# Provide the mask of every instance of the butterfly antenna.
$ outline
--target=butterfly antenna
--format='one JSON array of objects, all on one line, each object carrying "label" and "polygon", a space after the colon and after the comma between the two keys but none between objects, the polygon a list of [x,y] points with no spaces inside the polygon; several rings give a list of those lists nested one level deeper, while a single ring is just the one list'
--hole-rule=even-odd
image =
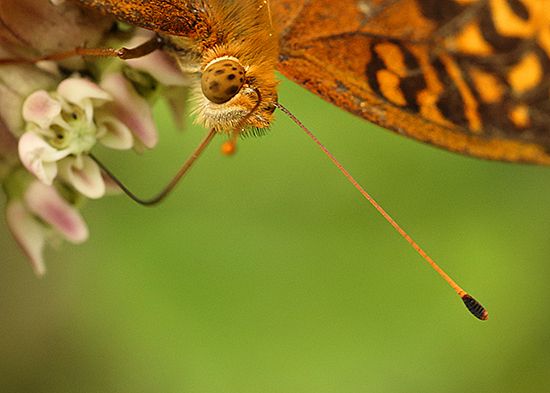
[{"label": "butterfly antenna", "polygon": [[195,150],[187,159],[177,173],[161,192],[149,199],[144,199],[138,196],[134,193],[120,180],[97,158],[92,154],[89,155],[99,166],[120,188],[126,195],[139,204],[146,206],[152,206],[162,201],[171,192],[181,179],[189,170],[210,143],[216,133],[215,129],[211,129],[200,143]]},{"label": "butterfly antenna", "polygon": [[275,106],[283,112],[303,130],[317,145],[348,180],[370,203],[384,218],[417,252],[452,288],[460,297],[469,311],[476,317],[481,320],[488,320],[488,312],[480,303],[467,293],[425,252],[373,198],[354,178],[310,130],[285,107],[279,103],[275,103]]}]

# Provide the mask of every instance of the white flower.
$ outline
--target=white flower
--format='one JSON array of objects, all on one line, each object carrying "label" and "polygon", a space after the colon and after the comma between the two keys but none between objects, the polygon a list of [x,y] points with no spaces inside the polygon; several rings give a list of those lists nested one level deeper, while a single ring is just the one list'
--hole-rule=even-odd
[{"label": "white flower", "polygon": [[[6,218],[10,231],[28,257],[37,275],[44,274],[43,248],[60,238],[78,244],[88,238],[88,229],[78,210],[73,205],[73,201],[81,199],[81,194],[90,198],[98,198],[108,193],[121,192],[116,183],[101,170],[89,154],[96,144],[119,150],[133,148],[138,151],[155,146],[158,139],[151,109],[152,101],[162,96],[168,100],[179,121],[183,118],[184,93],[195,79],[182,73],[173,58],[163,51],[156,51],[148,56],[123,62],[118,59],[106,59],[89,68],[89,63],[78,57],[58,61],[44,61],[34,64],[3,65],[0,70],[0,187],[7,195]],[[3,15],[0,30],[0,58],[35,57],[39,55],[66,51],[80,45],[85,41],[88,47],[105,47],[117,42],[120,37],[109,33],[113,21],[100,15],[95,16],[82,11],[78,5],[62,0],[17,0],[9,3],[10,11]],[[150,38],[152,33],[137,29],[133,42],[123,46],[133,47]],[[79,76],[66,77],[67,70],[94,76],[93,81]]]},{"label": "white flower", "polygon": [[6,209],[6,218],[8,226],[13,236],[21,248],[27,256],[36,275],[41,276],[46,272],[42,254],[45,243],[45,227],[29,213],[22,201],[17,200],[8,203]]},{"label": "white flower", "polygon": [[[145,56],[126,60],[126,64],[134,69],[148,74],[158,82],[163,88],[162,95],[168,103],[171,110],[173,118],[178,129],[183,129],[188,89],[195,83],[195,77],[191,76],[198,71],[195,69],[190,69],[183,72],[181,66],[177,64],[173,57],[161,50],[157,50]],[[137,28],[132,38],[124,44],[125,47],[132,48],[136,47],[151,39],[155,35],[147,30]]]},{"label": "white flower", "polygon": [[152,148],[158,143],[158,136],[153,118],[150,104],[137,93],[132,87],[129,81],[119,73],[113,73],[104,77],[101,83],[101,87],[110,93],[114,99],[107,107],[114,116],[112,119],[119,119],[130,129],[135,137],[147,148]]},{"label": "white flower", "polygon": [[27,188],[21,198],[12,198],[8,203],[6,209],[6,218],[8,226],[15,239],[29,259],[35,273],[40,276],[46,272],[42,253],[45,245],[52,238],[61,237],[75,244],[83,243],[88,237],[88,229],[79,212],[64,199],[60,196],[55,187],[45,185],[35,179]]},{"label": "white flower", "polygon": [[[23,67],[15,65],[7,65],[0,67],[0,117],[11,133],[18,137],[23,133],[24,123],[21,109],[25,98],[34,91],[41,89],[50,89],[58,83],[56,76],[49,73],[33,67]],[[10,56],[0,46],[0,58]]]},{"label": "white flower", "polygon": [[73,185],[75,189],[84,195],[90,198],[95,199],[102,197],[105,193],[106,186],[100,170],[97,164],[92,159],[85,155],[81,155],[76,157],[70,157],[59,162],[59,171],[60,175],[64,180]]},{"label": "white flower", "polygon": [[[169,55],[164,51],[157,50],[145,56],[125,60],[126,64],[135,69],[147,73],[164,86],[189,86],[194,82],[193,78],[183,73],[173,57]],[[152,38],[155,34],[145,29],[136,29],[136,32],[130,40],[124,44],[125,47],[132,48],[139,46]]]},{"label": "white flower", "polygon": [[59,176],[81,193],[90,198],[99,198],[105,194],[105,184],[99,168],[87,155],[97,142],[113,149],[131,149],[134,145],[134,137],[147,147],[153,147],[157,141],[157,134],[149,105],[120,74],[111,74],[104,79],[101,86],[81,77],[72,77],[62,81],[54,92],[39,90],[28,96],[22,107],[23,118],[27,123],[27,130],[20,139],[18,149],[22,164],[43,183],[49,185]]},{"label": "white flower", "polygon": [[51,185],[54,179],[57,175],[57,161],[67,156],[70,152],[55,149],[37,134],[33,132],[27,132],[19,139],[18,148],[19,154],[21,161],[27,169],[46,185]]}]

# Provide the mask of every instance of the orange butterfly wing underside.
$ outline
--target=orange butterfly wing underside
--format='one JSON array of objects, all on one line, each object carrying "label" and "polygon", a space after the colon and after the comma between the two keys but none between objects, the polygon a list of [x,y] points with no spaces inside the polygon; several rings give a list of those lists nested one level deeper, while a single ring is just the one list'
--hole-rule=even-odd
[{"label": "orange butterfly wing underside", "polygon": [[[278,68],[284,75],[335,105],[381,126],[418,140],[460,153],[495,160],[550,164],[550,0],[269,0],[275,28],[280,36],[280,56]],[[202,0],[72,0],[112,15],[131,24],[162,33],[191,37],[208,35],[209,21],[197,19],[192,9],[200,6]]]},{"label": "orange butterfly wing underside", "polygon": [[135,26],[161,33],[169,34],[179,36],[187,36],[193,38],[198,36],[205,31],[197,31],[197,29],[207,28],[208,21],[201,20],[200,15],[192,12],[193,8],[193,4],[199,4],[197,0],[192,1],[178,0],[68,0],[73,2],[98,11],[104,14],[113,16],[117,19]]},{"label": "orange butterfly wing underside", "polygon": [[550,0],[315,0],[273,0],[271,6],[280,34],[281,53],[278,69],[287,77],[330,102],[372,122],[418,140],[460,153],[488,159],[543,164],[550,164]]}]

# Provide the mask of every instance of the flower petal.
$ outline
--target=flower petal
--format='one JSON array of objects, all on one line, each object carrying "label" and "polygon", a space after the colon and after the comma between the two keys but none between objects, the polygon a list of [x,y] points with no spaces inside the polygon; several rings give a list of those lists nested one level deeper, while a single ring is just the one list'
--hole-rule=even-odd
[{"label": "flower petal", "polygon": [[[192,83],[192,79],[184,75],[172,56],[163,51],[157,50],[145,56],[137,58],[124,60],[129,66],[138,70],[146,72],[162,84],[168,86],[188,86]],[[154,34],[146,30],[138,29],[133,37],[124,45],[130,48],[137,47],[153,37]]]},{"label": "flower petal", "polygon": [[40,90],[33,93],[26,98],[23,104],[22,113],[25,121],[35,123],[41,128],[48,128],[51,124],[53,119],[61,113],[61,105],[58,101],[53,99],[45,90]]},{"label": "flower petal", "polygon": [[37,61],[35,64],[36,67],[41,70],[56,77],[61,77],[62,75],[59,65],[59,64],[54,61],[48,60],[44,60],[40,61]]},{"label": "flower petal", "polygon": [[119,120],[113,116],[97,113],[96,118],[96,122],[98,125],[98,138],[103,145],[113,149],[124,150],[132,148],[134,140],[131,132],[127,126]]},{"label": "flower petal", "polygon": [[101,83],[101,87],[107,91],[114,97],[114,101],[108,105],[114,115],[125,124],[132,132],[134,136],[148,148],[153,148],[158,141],[158,136],[151,109],[149,103],[135,91],[129,82],[120,73],[114,73],[106,76]]},{"label": "flower petal", "polygon": [[[24,133],[25,127],[24,120],[22,114],[22,108],[24,100],[35,91],[40,90],[48,90],[54,87],[57,83],[53,76],[42,71],[35,67],[24,67],[20,65],[7,65],[1,67],[0,78],[0,116],[13,134],[19,136]],[[3,50],[2,31],[6,28],[1,28],[0,31],[0,58],[10,57],[10,53]],[[3,12],[1,18],[8,17]],[[10,3],[10,7],[13,5],[15,4]],[[2,19],[3,23],[6,20]]]},{"label": "flower petal", "polygon": [[13,200],[8,203],[6,209],[6,218],[8,226],[14,238],[30,260],[33,270],[37,276],[43,276],[46,270],[42,254],[45,243],[45,227],[37,221],[26,209],[22,201],[18,200]]},{"label": "flower petal", "polygon": [[18,150],[20,159],[24,166],[41,181],[45,184],[50,185],[57,174],[57,166],[56,162],[69,154],[67,150],[57,150],[51,146],[39,136],[35,133],[29,131],[22,135],[18,144]]},{"label": "flower petal", "polygon": [[186,77],[174,62],[173,58],[164,52],[157,51],[145,56],[138,58],[126,60],[129,66],[138,70],[143,71],[149,74],[159,82],[167,86],[189,86],[192,82],[191,78]]},{"label": "flower petal", "polygon": [[94,99],[104,101],[111,101],[112,99],[111,95],[96,84],[86,79],[77,77],[72,77],[64,80],[58,85],[57,92],[68,101],[74,104],[82,104],[87,99]]},{"label": "flower petal", "polygon": [[85,155],[81,155],[76,159],[70,157],[60,162],[59,167],[60,176],[73,186],[78,191],[89,198],[96,199],[102,197],[105,193],[105,184],[99,168],[97,164],[92,159]]},{"label": "flower petal", "polygon": [[54,187],[45,185],[37,181],[33,181],[25,193],[24,199],[30,211],[57,230],[69,241],[75,243],[81,243],[88,238],[88,229],[79,212],[64,199],[60,196]]}]

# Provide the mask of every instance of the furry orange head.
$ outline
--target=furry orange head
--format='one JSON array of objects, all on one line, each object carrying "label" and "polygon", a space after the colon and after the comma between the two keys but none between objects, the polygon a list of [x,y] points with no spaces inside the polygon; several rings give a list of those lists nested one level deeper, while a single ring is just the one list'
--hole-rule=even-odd
[{"label": "furry orange head", "polygon": [[194,110],[199,124],[223,133],[239,132],[248,128],[265,128],[270,126],[277,99],[275,70],[278,54],[277,40],[273,31],[267,2],[262,0],[229,2],[219,0],[202,2],[201,8],[194,4],[194,10],[200,11],[200,16],[193,15],[194,33],[185,37],[160,34],[168,44],[168,50],[177,60],[183,72],[196,76],[193,88],[195,106]]}]

